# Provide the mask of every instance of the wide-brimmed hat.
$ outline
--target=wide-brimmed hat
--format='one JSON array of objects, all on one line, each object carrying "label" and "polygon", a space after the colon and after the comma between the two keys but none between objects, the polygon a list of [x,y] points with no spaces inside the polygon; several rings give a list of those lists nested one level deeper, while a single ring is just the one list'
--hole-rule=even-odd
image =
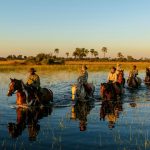
[{"label": "wide-brimmed hat", "polygon": [[31,68],[30,67],[29,72],[35,72],[37,71],[33,68]]}]

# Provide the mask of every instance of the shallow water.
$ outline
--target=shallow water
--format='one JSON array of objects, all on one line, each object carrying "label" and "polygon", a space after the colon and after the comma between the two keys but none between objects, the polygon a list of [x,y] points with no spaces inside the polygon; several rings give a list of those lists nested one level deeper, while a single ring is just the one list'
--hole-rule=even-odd
[{"label": "shallow water", "polygon": [[[118,149],[123,150],[146,149],[150,149],[150,126],[150,88],[142,84],[141,88],[137,90],[131,90],[126,88],[125,94],[121,102],[113,103],[103,103],[97,100],[95,103],[79,103],[75,105],[71,100],[71,86],[76,80],[78,74],[74,72],[68,72],[40,73],[42,87],[50,88],[54,93],[54,98],[55,106],[42,110],[31,110],[15,109],[11,107],[15,104],[15,95],[8,98],[6,95],[8,89],[9,77],[26,80],[26,73],[12,72],[10,73],[0,73],[0,145],[0,149],[60,149],[64,150],[69,149],[75,150],[78,149],[112,149],[116,150]],[[96,87],[95,98],[99,99],[99,89],[100,83],[106,81],[107,73],[105,72],[89,72],[89,81],[94,83]],[[143,80],[144,74],[143,72],[139,75]],[[102,113],[104,109],[106,113]]]}]

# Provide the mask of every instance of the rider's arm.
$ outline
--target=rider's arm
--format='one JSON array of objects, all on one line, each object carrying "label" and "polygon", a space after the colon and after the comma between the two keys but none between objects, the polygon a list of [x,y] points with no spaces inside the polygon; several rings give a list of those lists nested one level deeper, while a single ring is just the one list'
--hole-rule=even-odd
[{"label": "rider's arm", "polygon": [[114,82],[117,82],[117,73],[115,73],[115,77]]},{"label": "rider's arm", "polygon": [[109,82],[110,78],[110,73],[109,73],[107,78],[107,82]]}]

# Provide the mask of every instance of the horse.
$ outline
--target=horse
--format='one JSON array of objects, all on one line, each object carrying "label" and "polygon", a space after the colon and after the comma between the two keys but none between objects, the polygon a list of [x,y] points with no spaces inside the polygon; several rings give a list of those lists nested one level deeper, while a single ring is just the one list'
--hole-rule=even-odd
[{"label": "horse", "polygon": [[146,68],[146,74],[145,81],[144,79],[145,84],[150,84],[150,69],[148,68]]},{"label": "horse", "polygon": [[28,86],[24,84],[22,80],[12,79],[10,79],[9,89],[7,95],[8,96],[13,96],[11,95],[16,94],[17,98],[16,100],[16,104],[21,107],[22,106],[33,106],[42,105],[40,104],[45,105],[50,103],[48,102],[53,102],[53,92],[50,90],[46,88],[41,88],[39,92],[40,94],[40,98],[37,98],[37,94],[36,96],[35,94],[31,87]]},{"label": "horse", "polygon": [[72,87],[72,99],[73,101],[76,97],[81,100],[82,100],[94,97],[95,87],[92,83],[89,83],[85,85],[83,84],[77,83],[79,84],[74,84]]},{"label": "horse", "polygon": [[137,88],[141,86],[142,80],[138,77],[136,77],[132,75],[132,76],[128,78],[127,83],[130,88]]},{"label": "horse", "polygon": [[115,83],[101,83],[100,92],[100,94],[103,100],[116,100],[118,97],[119,95],[119,99],[123,93],[121,85],[117,82]]}]

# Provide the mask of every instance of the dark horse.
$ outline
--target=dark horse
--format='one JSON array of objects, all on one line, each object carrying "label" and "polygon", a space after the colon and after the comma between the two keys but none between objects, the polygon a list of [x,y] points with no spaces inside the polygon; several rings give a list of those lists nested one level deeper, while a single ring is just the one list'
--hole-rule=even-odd
[{"label": "dark horse", "polygon": [[146,84],[150,84],[150,69],[148,68],[146,68],[146,75],[145,80],[144,80]]},{"label": "dark horse", "polygon": [[127,83],[130,88],[136,88],[140,87],[142,82],[140,78],[138,77],[134,77],[132,74],[132,76],[128,78]]},{"label": "dark horse", "polygon": [[119,99],[120,98],[123,92],[122,93],[122,88],[120,84],[118,83],[101,83],[100,92],[100,94],[103,100],[116,100],[118,97],[119,95]]},{"label": "dark horse", "polygon": [[40,91],[40,99],[37,99],[36,95],[35,94],[33,90],[32,92],[32,89],[24,84],[22,80],[12,79],[10,79],[11,81],[9,85],[9,89],[7,95],[7,96],[11,96],[16,93],[17,98],[16,100],[16,104],[20,106],[33,106],[42,105],[40,104],[45,105],[50,103],[48,102],[53,102],[53,93],[52,91],[45,88],[41,88]]},{"label": "dark horse", "polygon": [[115,83],[107,82],[109,83],[102,83],[100,89],[100,94],[104,100],[116,100],[118,97],[119,95],[119,99],[120,98],[124,91],[123,92],[123,88],[125,84],[124,72],[123,71],[119,71],[118,75],[117,76],[117,82]]}]

